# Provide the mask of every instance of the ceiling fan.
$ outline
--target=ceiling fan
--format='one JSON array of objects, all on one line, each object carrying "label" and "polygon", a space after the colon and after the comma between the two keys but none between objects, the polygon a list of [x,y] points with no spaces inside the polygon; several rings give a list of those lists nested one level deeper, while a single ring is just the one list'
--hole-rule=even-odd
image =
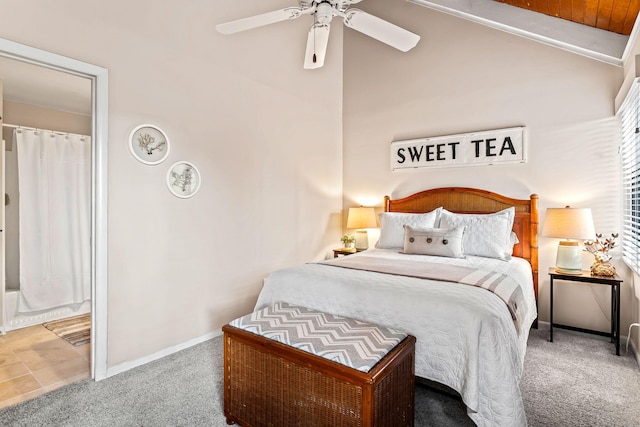
[{"label": "ceiling fan", "polygon": [[387,44],[406,53],[418,43],[420,36],[413,33],[384,20],[358,9],[349,9],[350,5],[360,2],[362,0],[299,0],[300,7],[290,7],[217,25],[216,30],[223,34],[231,34],[291,19],[296,19],[303,15],[310,15],[314,16],[314,22],[309,31],[307,40],[304,64],[304,69],[315,69],[323,66],[330,32],[330,22],[334,16],[341,16],[346,26]]}]

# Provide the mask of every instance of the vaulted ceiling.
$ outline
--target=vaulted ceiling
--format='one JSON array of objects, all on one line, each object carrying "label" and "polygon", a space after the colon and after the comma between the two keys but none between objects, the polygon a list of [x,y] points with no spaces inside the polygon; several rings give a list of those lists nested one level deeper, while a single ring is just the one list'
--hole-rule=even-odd
[{"label": "vaulted ceiling", "polygon": [[551,16],[560,18],[604,30],[629,36],[637,17],[640,6],[640,0],[496,0],[496,1]]},{"label": "vaulted ceiling", "polygon": [[[407,0],[413,3],[434,9],[519,35],[533,39],[616,65],[621,65],[623,54],[640,8],[640,0]],[[85,79],[31,65],[26,65],[15,60],[0,58],[0,79],[5,79],[5,96],[8,100],[50,107],[51,100],[56,100],[55,108],[89,115],[90,97],[91,91],[86,89],[88,83]],[[265,9],[256,1],[256,12]],[[52,89],[58,93],[51,95]]]}]

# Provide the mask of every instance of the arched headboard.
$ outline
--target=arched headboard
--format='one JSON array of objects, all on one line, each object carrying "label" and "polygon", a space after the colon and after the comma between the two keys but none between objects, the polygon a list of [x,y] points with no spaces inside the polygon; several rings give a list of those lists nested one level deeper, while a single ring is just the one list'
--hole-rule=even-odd
[{"label": "arched headboard", "polygon": [[384,212],[427,213],[441,206],[454,213],[473,213],[477,214],[497,212],[513,206],[515,210],[515,216],[513,230],[518,235],[519,243],[514,248],[513,255],[528,260],[532,267],[534,290],[536,301],[538,297],[538,242],[537,238],[538,228],[538,196],[533,194],[527,199],[514,199],[489,191],[471,188],[457,187],[447,187],[427,190],[399,199],[393,200],[389,196],[385,196]]}]

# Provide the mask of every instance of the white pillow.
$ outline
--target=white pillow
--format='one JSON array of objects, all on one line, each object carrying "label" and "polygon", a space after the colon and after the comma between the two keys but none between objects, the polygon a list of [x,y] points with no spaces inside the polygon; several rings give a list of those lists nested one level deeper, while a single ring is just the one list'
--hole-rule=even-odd
[{"label": "white pillow", "polygon": [[513,247],[513,241],[511,235],[515,213],[515,208],[511,207],[499,212],[490,214],[456,214],[443,209],[440,216],[440,228],[452,228],[460,226],[466,227],[463,239],[464,254],[500,259],[503,260],[510,260]]},{"label": "white pillow", "polygon": [[512,231],[510,234],[510,248],[509,255],[512,255],[513,253],[513,247],[520,242],[518,238],[516,233]]},{"label": "white pillow", "polygon": [[465,227],[463,226],[450,229],[446,228],[415,228],[405,224],[404,246],[403,253],[408,254],[430,255],[455,258],[464,258],[463,247],[463,236]]},{"label": "white pillow", "polygon": [[380,226],[380,237],[375,246],[382,249],[402,249],[404,245],[404,225],[406,224],[411,226],[424,228],[435,227],[439,220],[441,208],[438,208],[430,212],[422,214],[391,212],[383,212],[379,214]]}]

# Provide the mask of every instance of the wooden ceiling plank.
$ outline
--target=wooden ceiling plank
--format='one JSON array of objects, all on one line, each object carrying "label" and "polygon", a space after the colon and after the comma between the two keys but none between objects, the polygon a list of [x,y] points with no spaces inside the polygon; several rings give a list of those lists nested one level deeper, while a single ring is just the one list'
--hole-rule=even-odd
[{"label": "wooden ceiling plank", "polygon": [[518,6],[529,10],[533,10],[531,4],[532,3],[528,0],[515,0]]},{"label": "wooden ceiling plank", "polygon": [[598,0],[588,0],[585,2],[584,17],[584,24],[594,27],[596,26],[598,13]]},{"label": "wooden ceiling plank", "polygon": [[542,0],[525,0],[526,8],[533,11],[539,12],[538,6],[538,2]]},{"label": "wooden ceiling plank", "polygon": [[622,34],[626,35],[630,35],[631,32],[636,21],[638,14],[639,9],[640,11],[640,0],[631,0],[627,14],[625,20],[623,27]]},{"label": "wooden ceiling plank", "polygon": [[640,7],[640,0],[495,0],[503,3],[571,21],[624,35],[629,35],[636,21]]},{"label": "wooden ceiling plank", "polygon": [[559,0],[558,5],[558,16],[561,18],[569,20],[573,20],[572,7],[572,0]]},{"label": "wooden ceiling plank", "polygon": [[549,11],[549,15],[556,17],[560,17],[560,0],[548,0]]},{"label": "wooden ceiling plank", "polygon": [[496,0],[498,1],[518,7],[526,9],[529,9],[528,5],[526,0]]},{"label": "wooden ceiling plank", "polygon": [[615,32],[621,34],[623,33],[624,27],[625,19],[629,10],[630,0],[614,0],[609,27],[609,31]]},{"label": "wooden ceiling plank", "polygon": [[513,6],[529,10],[536,10],[531,7],[531,2],[527,0],[496,0],[496,1]]},{"label": "wooden ceiling plank", "polygon": [[567,18],[575,22],[584,23],[585,16],[586,0],[571,0],[571,18]]},{"label": "wooden ceiling plank", "polygon": [[600,29],[607,30],[609,29],[610,22],[613,5],[613,0],[599,0],[598,5],[598,10],[597,14],[596,27]]},{"label": "wooden ceiling plank", "polygon": [[[539,1],[537,0],[527,0],[526,2],[528,10],[538,11],[539,13],[539,7],[538,5]],[[543,0],[539,0],[541,1]]]},{"label": "wooden ceiling plank", "polygon": [[539,12],[548,15],[550,15],[549,4],[548,0],[537,0],[537,4],[538,10]]}]

